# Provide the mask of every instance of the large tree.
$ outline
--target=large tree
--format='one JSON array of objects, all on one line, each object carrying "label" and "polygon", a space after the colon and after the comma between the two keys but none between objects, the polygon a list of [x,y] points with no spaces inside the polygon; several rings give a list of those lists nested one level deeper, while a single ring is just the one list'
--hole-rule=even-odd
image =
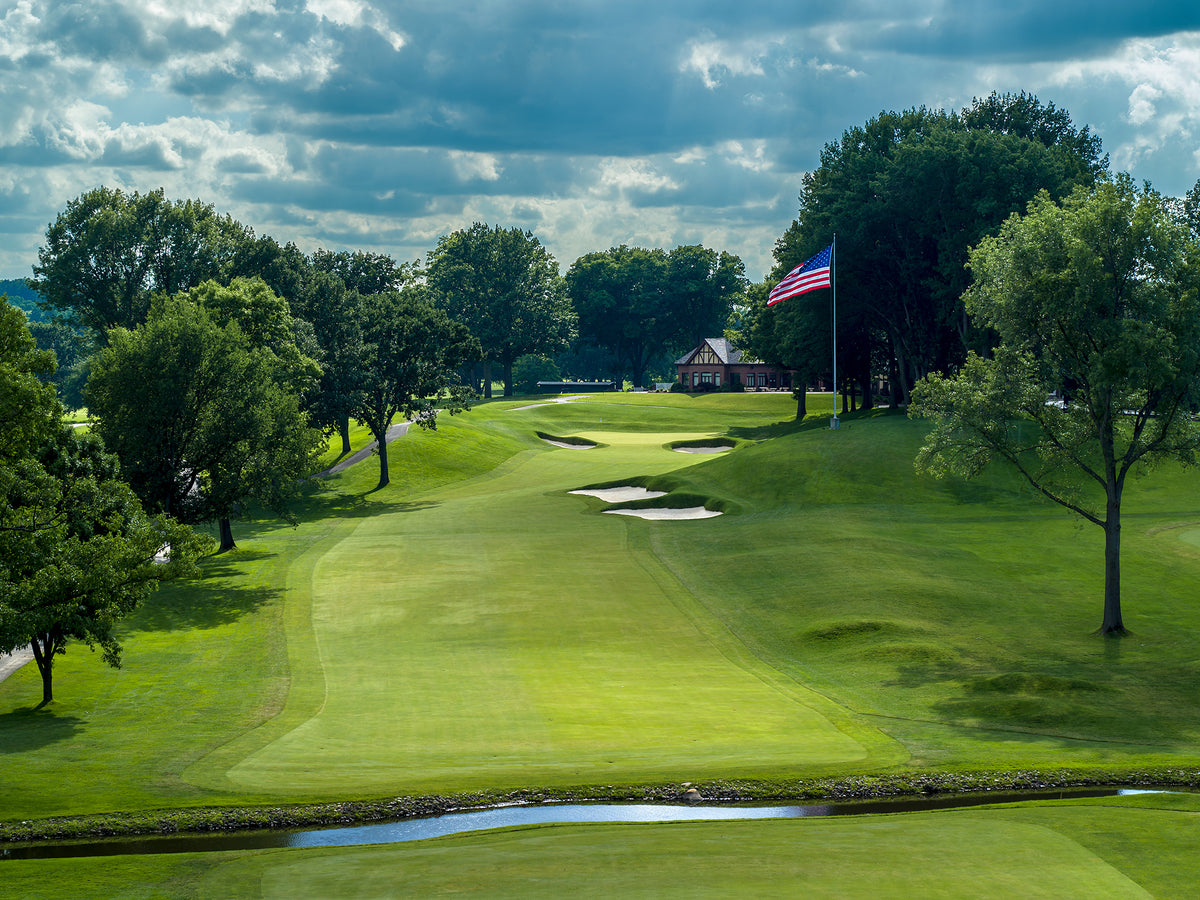
[{"label": "large tree", "polygon": [[731,314],[734,303],[747,287],[744,265],[739,257],[724,251],[718,251],[698,245],[680,245],[666,254],[666,291],[676,329],[671,341],[681,352],[696,346],[705,338],[720,335]]},{"label": "large tree", "polygon": [[70,202],[47,230],[30,285],[37,290],[48,308],[73,323],[95,330],[102,340],[113,327],[135,328],[147,317],[153,293],[173,293],[194,287],[206,280],[230,278],[238,256],[253,240],[248,229],[208,205],[194,200],[170,201],[161,189],[144,194],[103,187],[86,192]]},{"label": "large tree", "polygon": [[377,443],[380,462],[379,489],[389,484],[387,431],[398,414],[426,428],[435,429],[439,409],[454,414],[468,407],[473,391],[458,383],[456,368],[478,359],[481,353],[479,342],[465,327],[428,302],[422,286],[410,286],[402,291],[368,295],[361,298],[363,340],[354,417],[369,427]]},{"label": "large tree", "polygon": [[323,271],[313,271],[294,306],[295,313],[311,325],[317,345],[321,374],[317,388],[308,406],[315,424],[340,434],[343,455],[350,453],[350,419],[360,398],[360,373],[363,350],[363,343],[360,293],[349,289],[339,276]]},{"label": "large tree", "polygon": [[0,300],[0,409],[5,426],[0,442],[0,653],[30,646],[42,678],[43,704],[53,701],[53,664],[72,639],[100,647],[108,664],[119,665],[121,649],[114,628],[159,581],[190,571],[204,542],[166,516],[148,517],[129,488],[119,479],[116,460],[104,452],[98,440],[65,426],[52,388],[37,379],[52,363],[48,354],[36,351],[21,314]]},{"label": "large tree", "polygon": [[610,351],[622,371],[629,373],[635,386],[641,386],[651,360],[662,353],[677,330],[670,314],[666,286],[667,255],[660,249],[633,248],[623,245],[606,251],[590,253],[576,260],[566,275],[569,294],[579,317],[580,341]]},{"label": "large tree", "polygon": [[735,303],[746,286],[744,267],[739,257],[694,245],[680,246],[671,251],[622,246],[588,254],[576,260],[566,275],[568,292],[578,314],[580,341],[611,353],[621,374],[629,374],[635,386],[642,386],[649,366],[665,354],[675,355],[697,345],[702,338],[721,334]]},{"label": "large tree", "polygon": [[[961,363],[969,350],[984,351],[991,336],[972,327],[959,298],[967,286],[966,251],[1044,189],[1055,199],[1064,197],[1078,184],[1089,184],[1107,167],[1097,137],[1072,125],[1068,114],[1027,94],[993,95],[955,114],[921,108],[882,114],[824,147],[819,168],[804,176],[798,217],[776,245],[774,281],[837,238],[838,340],[871,345],[869,351],[839,357],[839,370],[862,384],[874,373],[858,371],[880,357],[892,360],[892,379],[901,402],[922,375]],[[881,340],[887,343],[887,353],[876,351]]]},{"label": "large tree", "polygon": [[918,465],[935,473],[978,474],[993,459],[1005,460],[1040,493],[1104,530],[1105,595],[1101,634],[1124,634],[1121,606],[1120,551],[1122,496],[1128,477],[1135,469],[1168,459],[1195,463],[1200,434],[1196,413],[1200,390],[1200,243],[1159,194],[1122,176],[1089,189],[1078,189],[1061,205],[1044,193],[1031,204],[1026,215],[1009,218],[996,236],[985,239],[970,254],[971,285],[963,300],[974,321],[998,334],[999,343],[990,359],[971,354],[957,376],[932,375],[916,388],[910,414],[930,418],[935,424],[918,458]]},{"label": "large tree", "polygon": [[[513,393],[512,365],[520,357],[527,354],[551,355],[567,347],[574,333],[575,317],[555,260],[531,232],[478,223],[443,237],[429,254],[425,275],[435,303],[479,338],[485,363],[498,363],[503,369],[505,397]],[[490,397],[491,373],[484,374],[484,394]]]},{"label": "large tree", "polygon": [[[323,440],[300,408],[298,385],[308,365],[302,356],[275,351],[263,335],[270,333],[269,322],[240,322],[236,315],[223,322],[230,309],[212,309],[183,295],[158,301],[147,321],[136,329],[113,329],[108,347],[96,358],[85,396],[98,421],[95,428],[118,455],[130,483],[146,505],[187,522],[216,520],[221,530],[221,550],[234,548],[230,522],[252,499],[283,516],[300,480],[309,475]],[[261,306],[268,310],[278,308],[267,299]]]}]

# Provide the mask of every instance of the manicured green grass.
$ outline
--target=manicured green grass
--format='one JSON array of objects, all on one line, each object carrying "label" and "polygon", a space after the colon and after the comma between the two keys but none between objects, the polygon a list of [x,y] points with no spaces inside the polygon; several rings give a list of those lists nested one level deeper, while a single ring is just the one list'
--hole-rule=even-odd
[{"label": "manicured green grass", "polygon": [[965,897],[1130,898],[1195,896],[1194,862],[1200,849],[1200,801],[1194,796],[1146,796],[859,818],[627,825],[547,826],[501,830],[391,846],[9,862],[2,863],[5,889],[28,900],[61,896],[64,884],[85,895],[124,898],[159,896],[200,897],[356,898],[456,894],[495,897],[625,896],[634,897],[699,897],[960,898]]},{"label": "manicured green grass", "polygon": [[[911,468],[922,425],[882,413],[844,416],[839,431],[826,428],[829,397],[811,398],[808,423],[795,423],[790,395],[597,395],[556,404],[529,397],[486,403],[431,432],[416,430],[390,447],[392,485],[376,492],[377,460],[372,459],[312,488],[295,528],[272,520],[235,524],[239,551],[210,561],[199,585],[174,585],[158,593],[126,625],[126,667],[109,671],[86,648],[72,647],[56,666],[56,703],[40,711],[35,671],[23,671],[0,686],[0,822],[68,813],[300,801],[459,791],[751,780],[777,783],[818,776],[1028,768],[1110,771],[1200,766],[1200,491],[1194,473],[1166,467],[1129,487],[1124,531],[1126,623],[1135,633],[1122,641],[1090,634],[1101,618],[1101,534],[1034,496],[1003,471],[969,484],[930,481]],[[724,868],[694,861],[732,825],[522,831],[488,839],[535,872],[542,852],[521,842],[565,835],[596,856],[579,876],[618,884],[657,864],[645,853],[688,860],[698,882],[721,885]],[[441,847],[488,846],[460,838],[419,848],[250,856],[216,874],[214,886],[243,870],[284,892],[296,877],[321,885],[328,866],[371,866],[371,859],[428,878],[413,890],[436,889]],[[852,840],[849,824],[744,824],[746,839],[782,847],[822,836],[811,853],[763,864],[798,867],[818,897],[850,857],[824,871],[810,857],[883,841],[861,884],[903,887],[886,828]],[[727,514],[714,520],[647,522],[602,514],[602,501],[568,494],[569,489],[619,483],[648,485],[671,491],[662,506],[698,500]],[[963,847],[1035,846],[1045,826],[972,812],[970,841],[930,824],[928,864],[952,868]],[[1110,871],[1078,848],[1098,849],[1074,831],[1052,846],[1062,872]],[[673,453],[677,441],[733,437],[737,447],[716,457]],[[573,435],[597,442],[595,449],[554,449],[536,435]],[[1098,855],[1126,875],[1157,865]],[[1145,852],[1160,863],[1159,880],[1171,879],[1174,851]],[[977,852],[981,873],[998,871],[1004,853]],[[179,874],[159,861],[113,863]],[[1101,835],[1117,812],[1094,813]]]},{"label": "manicured green grass", "polygon": [[1102,533],[1048,503],[1039,501],[1001,472],[976,484],[940,483],[914,475],[910,462],[923,432],[921,424],[890,416],[855,420],[838,431],[796,431],[688,471],[691,490],[725,493],[745,514],[720,520],[693,541],[665,529],[655,532],[655,548],[687,587],[753,649],[799,680],[821,689],[906,745],[916,766],[1073,765],[1153,764],[1174,758],[1194,761],[1200,730],[1200,681],[1196,679],[1200,616],[1188,599],[1200,593],[1200,555],[1187,538],[1200,527],[1200,499],[1193,472],[1164,469],[1130,486],[1125,515],[1123,584],[1129,639],[1096,638],[1102,604]]}]

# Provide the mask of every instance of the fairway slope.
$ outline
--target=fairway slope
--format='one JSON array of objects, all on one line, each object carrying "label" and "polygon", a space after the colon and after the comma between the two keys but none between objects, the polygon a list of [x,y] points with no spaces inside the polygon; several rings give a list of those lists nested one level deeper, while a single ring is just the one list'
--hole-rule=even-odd
[{"label": "fairway slope", "polygon": [[[430,504],[420,510],[365,519],[311,561],[312,639],[318,662],[304,676],[322,684],[319,703],[282,712],[293,726],[225,771],[202,762],[187,773],[194,783],[259,792],[326,796],[510,786],[758,776],[867,761],[873,750],[837,727],[838,710],[745,652],[644,547],[648,525],[580,515],[581,503],[567,492],[597,472],[593,454],[528,453],[489,474],[423,496]],[[664,434],[591,431],[584,436],[605,446],[605,469],[660,473],[690,461],[664,448]]]}]

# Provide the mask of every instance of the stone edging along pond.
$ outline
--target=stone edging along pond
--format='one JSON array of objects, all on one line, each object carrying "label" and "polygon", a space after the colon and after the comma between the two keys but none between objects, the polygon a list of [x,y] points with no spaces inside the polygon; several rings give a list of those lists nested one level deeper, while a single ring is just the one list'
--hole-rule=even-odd
[{"label": "stone edging along pond", "polygon": [[737,802],[800,801],[850,802],[954,794],[977,794],[1111,786],[1125,787],[1200,788],[1200,769],[1158,769],[1134,771],[1037,771],[957,773],[917,773],[771,782],[718,781],[649,786],[589,786],[572,789],[529,789],[261,807],[215,807],[61,817],[0,823],[0,842],[59,840],[103,836],[125,836],[344,825],[427,816],[506,805],[575,802],[632,802],[677,803],[696,793],[706,802]]}]

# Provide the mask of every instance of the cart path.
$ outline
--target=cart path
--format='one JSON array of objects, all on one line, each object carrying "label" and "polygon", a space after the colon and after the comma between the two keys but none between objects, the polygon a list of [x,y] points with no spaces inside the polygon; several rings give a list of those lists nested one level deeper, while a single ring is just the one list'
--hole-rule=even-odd
[{"label": "cart path", "polygon": [[[332,476],[369,457],[377,446],[378,441],[373,441],[366,446],[336,464],[332,467],[317,473],[313,477],[321,478]],[[412,422],[407,421],[389,426],[385,436],[386,442],[389,443],[406,434]]]},{"label": "cart path", "polygon": [[15,651],[10,654],[0,654],[0,682],[4,681],[7,677],[29,662],[33,659],[33,654],[30,647]]}]

